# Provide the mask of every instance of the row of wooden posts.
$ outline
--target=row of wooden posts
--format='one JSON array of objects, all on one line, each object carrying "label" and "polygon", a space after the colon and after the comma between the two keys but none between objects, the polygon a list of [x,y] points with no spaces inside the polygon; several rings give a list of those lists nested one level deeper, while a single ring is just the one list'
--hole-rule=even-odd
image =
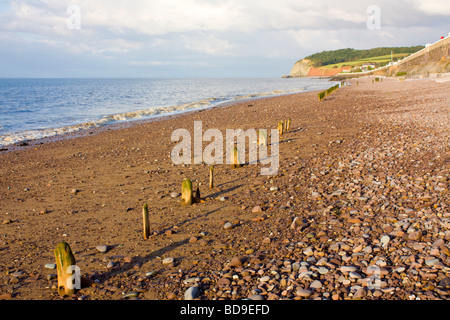
[{"label": "row of wooden posts", "polygon": [[[60,242],[54,251],[56,262],[58,282],[58,294],[71,296],[78,290],[74,286],[70,286],[67,284],[72,282],[72,273],[66,271],[76,264],[75,258],[69,245],[65,242]],[[193,192],[192,182],[189,178],[185,178],[182,183],[181,204],[187,206],[196,203],[202,203],[206,201],[201,198],[199,186]],[[146,202],[143,206],[143,239],[149,239],[150,235],[150,222],[148,205]],[[290,130],[291,118],[278,122],[278,130],[280,135]],[[237,147],[234,146],[231,164],[232,168],[238,168],[243,165],[239,162],[239,153]],[[264,145],[267,146],[267,130],[259,130],[258,139],[258,146]],[[209,188],[214,189],[214,165],[209,167]]]}]

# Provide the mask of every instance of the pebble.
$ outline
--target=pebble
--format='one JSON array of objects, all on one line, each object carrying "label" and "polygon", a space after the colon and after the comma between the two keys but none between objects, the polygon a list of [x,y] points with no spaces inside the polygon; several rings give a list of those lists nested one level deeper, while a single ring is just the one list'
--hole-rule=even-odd
[{"label": "pebble", "polygon": [[227,230],[233,229],[233,224],[229,222],[226,222],[223,227],[226,231]]},{"label": "pebble", "polygon": [[236,257],[235,257],[233,258],[232,258],[229,264],[230,267],[238,267],[242,265],[242,262],[240,258]]},{"label": "pebble", "polygon": [[262,212],[262,210],[260,206],[254,206],[252,209],[252,213],[258,213]]},{"label": "pebble", "polygon": [[308,297],[312,294],[312,291],[305,289],[300,288],[296,290],[297,297],[298,296],[307,298]]},{"label": "pebble", "polygon": [[358,289],[353,296],[353,299],[361,299],[365,297],[367,293],[365,288],[362,288],[362,287]]},{"label": "pebble", "polygon": [[174,192],[173,191],[170,195],[171,198],[176,198],[180,196],[180,193]]},{"label": "pebble", "polygon": [[383,247],[386,247],[387,245],[390,241],[390,237],[386,235],[385,235],[381,237],[380,242]]},{"label": "pebble", "polygon": [[261,295],[255,294],[251,294],[253,295],[249,295],[248,298],[250,300],[264,300],[264,297]]},{"label": "pebble", "polygon": [[162,264],[167,266],[168,265],[173,264],[175,260],[173,257],[170,257],[163,259]]},{"label": "pebble", "polygon": [[323,288],[322,287],[322,283],[318,280],[313,281],[310,285],[310,288],[317,289]]},{"label": "pebble", "polygon": [[415,240],[415,241],[419,240],[422,236],[422,231],[418,230],[420,231],[415,231],[408,234],[408,238],[411,240]]},{"label": "pebble", "polygon": [[188,289],[186,291],[184,295],[184,299],[187,300],[192,300],[196,299],[200,296],[200,292],[198,287],[199,286],[195,285],[193,286],[192,286]]},{"label": "pebble", "polygon": [[357,267],[351,266],[341,266],[340,269],[340,271],[344,273],[348,273],[357,271]]},{"label": "pebble", "polygon": [[48,269],[54,269],[56,268],[56,264],[50,263],[46,263],[44,267]]},{"label": "pebble", "polygon": [[108,246],[106,245],[98,245],[96,248],[99,252],[104,253],[106,253],[108,250]]}]

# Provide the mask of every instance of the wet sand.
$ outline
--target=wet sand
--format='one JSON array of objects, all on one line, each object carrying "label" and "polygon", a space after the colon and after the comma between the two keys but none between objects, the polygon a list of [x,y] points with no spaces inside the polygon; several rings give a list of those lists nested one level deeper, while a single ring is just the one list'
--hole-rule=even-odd
[{"label": "wet sand", "polygon": [[[88,131],[84,136],[47,142],[0,153],[0,280],[0,298],[24,300],[39,299],[77,299],[96,300],[141,299],[184,299],[186,290],[197,283],[200,299],[417,299],[447,299],[450,292],[450,227],[449,164],[450,82],[437,83],[431,80],[401,81],[387,79],[379,83],[372,83],[372,78],[366,78],[334,92],[320,103],[315,92],[261,99],[149,121]],[[215,188],[207,189],[209,174],[207,165],[174,165],[169,157],[172,149],[171,133],[182,127],[193,133],[193,121],[202,120],[203,130],[218,128],[225,134],[225,129],[276,129],[278,121],[292,118],[291,129],[280,138],[280,169],[276,176],[260,176],[261,165],[247,165],[236,170],[225,164],[215,166]],[[83,278],[91,281],[73,297],[58,297],[56,287],[55,270],[46,268],[46,264],[55,262],[53,251],[61,240],[67,242],[72,248]],[[189,177],[195,186],[201,181],[200,191],[206,202],[182,208],[179,196],[172,198],[172,193],[180,193],[182,180]],[[142,238],[142,205],[149,204],[151,236],[147,241]],[[380,281],[373,287],[373,269],[378,268]],[[108,251],[104,254],[95,248],[107,244]],[[174,263],[163,265],[165,258],[174,258]],[[230,230],[223,229],[227,221],[233,225]]]}]

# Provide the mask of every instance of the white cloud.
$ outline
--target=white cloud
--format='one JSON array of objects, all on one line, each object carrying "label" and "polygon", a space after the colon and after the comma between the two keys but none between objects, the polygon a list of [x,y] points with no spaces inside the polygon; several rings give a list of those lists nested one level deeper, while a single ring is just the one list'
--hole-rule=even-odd
[{"label": "white cloud", "polygon": [[[61,54],[80,54],[121,59],[130,65],[165,66],[170,59],[176,64],[191,59],[191,64],[204,62],[208,59],[239,59],[249,61],[257,59],[298,59],[305,55],[319,51],[348,47],[363,48],[392,45],[412,45],[429,42],[430,34],[447,34],[450,11],[450,0],[401,0],[397,1],[383,0],[346,0],[342,1],[328,0],[305,1],[297,0],[64,0],[10,0],[10,5],[0,7],[0,39],[3,45],[9,49],[21,44],[39,44],[39,48],[45,45]],[[368,18],[367,7],[375,4],[381,8],[381,30],[368,30],[366,23]],[[66,25],[70,15],[66,9],[72,5],[78,6],[80,10],[80,29],[71,29]]]},{"label": "white cloud", "polygon": [[450,1],[446,0],[429,0],[425,1],[421,0],[415,0],[414,2],[414,6],[420,11],[430,15],[450,15]]}]

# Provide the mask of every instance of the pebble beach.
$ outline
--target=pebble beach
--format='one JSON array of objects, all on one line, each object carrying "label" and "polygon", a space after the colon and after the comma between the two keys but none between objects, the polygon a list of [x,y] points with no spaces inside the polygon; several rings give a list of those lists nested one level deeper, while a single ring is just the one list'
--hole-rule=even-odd
[{"label": "pebble beach", "polygon": [[[218,300],[447,300],[450,294],[450,81],[438,83],[431,79],[404,81],[387,78],[378,83],[370,77],[352,80],[320,102],[316,91],[250,100],[198,111],[128,124],[91,129],[80,135],[32,142],[0,151],[0,299],[27,300]],[[184,128],[192,132],[194,121],[202,121],[203,129],[276,129],[278,121],[290,118],[291,128],[279,138],[279,172],[271,177],[260,175],[261,164],[249,164],[237,169],[226,164],[214,166],[214,189],[208,189],[209,168],[206,164],[174,165],[169,155],[175,143],[170,140],[173,130]],[[70,245],[81,273],[83,287],[71,297],[58,296],[54,250],[62,240]],[[181,184],[186,176],[199,188],[204,202],[185,207],[180,204]],[[148,203],[151,235],[147,240],[142,237],[142,206]]]}]

